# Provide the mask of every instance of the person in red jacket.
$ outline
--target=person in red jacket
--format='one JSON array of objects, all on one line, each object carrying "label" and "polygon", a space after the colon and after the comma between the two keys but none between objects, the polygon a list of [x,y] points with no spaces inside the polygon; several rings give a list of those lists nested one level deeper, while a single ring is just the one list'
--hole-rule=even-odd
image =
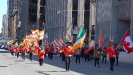
[{"label": "person in red jacket", "polygon": [[87,59],[89,63],[89,48],[87,46],[84,51],[85,59],[85,63],[86,61]]},{"label": "person in red jacket", "polygon": [[48,58],[49,60],[50,58],[50,44],[47,45],[47,46]]},{"label": "person in red jacket", "polygon": [[81,48],[77,48],[79,49],[75,50],[74,54],[76,55],[76,61],[75,59],[76,63],[77,65],[77,61],[78,61],[80,65],[80,60]]},{"label": "person in red jacket", "polygon": [[[62,59],[62,63],[64,61],[65,63],[65,55],[63,51],[61,54],[60,52]],[[65,48],[65,44],[62,44],[62,46],[60,50],[60,51],[64,49]]]},{"label": "person in red jacket", "polygon": [[14,56],[14,52],[13,45],[10,47],[10,51],[12,55],[13,56]]},{"label": "person in red jacket", "polygon": [[27,48],[29,49],[29,57],[32,62],[32,57],[34,50],[34,48],[32,47]]},{"label": "person in red jacket", "polygon": [[16,55],[18,59],[19,56],[19,51],[20,53],[19,48],[20,47],[16,47],[15,49],[16,51]]},{"label": "person in red jacket", "polygon": [[54,50],[55,52],[53,44],[51,44],[50,51],[50,57],[51,61],[53,58]]},{"label": "person in red jacket", "polygon": [[39,60],[39,65],[42,66],[43,66],[43,62],[45,53],[45,50],[42,46],[42,49],[39,55],[38,54],[39,58],[38,56]]},{"label": "person in red jacket", "polygon": [[25,57],[26,47],[27,46],[23,45],[21,51],[23,61],[24,59],[25,61]]},{"label": "person in red jacket", "polygon": [[111,40],[108,45],[108,47],[105,51],[104,49],[103,52],[107,52],[109,56],[110,64],[110,70],[113,71],[114,71],[114,66],[113,68],[116,56],[113,43]]},{"label": "person in red jacket", "polygon": [[66,71],[69,71],[70,64],[72,56],[73,52],[74,53],[71,48],[71,40],[67,40],[66,42],[66,46],[60,51],[62,53],[63,51],[65,55],[66,67]]},{"label": "person in red jacket", "polygon": [[118,67],[118,62],[119,56],[119,52],[116,48],[115,50],[116,58],[116,64]]}]

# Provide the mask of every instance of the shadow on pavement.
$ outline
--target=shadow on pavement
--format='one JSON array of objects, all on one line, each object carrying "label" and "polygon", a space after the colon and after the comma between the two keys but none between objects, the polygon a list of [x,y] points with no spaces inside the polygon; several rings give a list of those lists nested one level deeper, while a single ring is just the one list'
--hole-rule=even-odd
[{"label": "shadow on pavement", "polygon": [[[41,73],[43,73],[43,72],[66,72],[66,69],[65,69],[65,62],[62,62],[62,59],[60,57],[57,57],[57,56],[53,57],[53,60],[48,59],[48,57],[45,58],[44,61],[44,63],[52,66],[58,67],[64,69],[64,71],[42,71]],[[83,69],[82,68],[81,69],[77,69],[80,68],[80,65],[73,64],[73,63],[76,63],[72,61],[73,63],[71,64],[70,69],[72,71],[78,72],[83,74],[87,74],[87,72],[85,72],[85,70],[83,70],[83,69],[88,69],[88,68],[83,68]],[[38,61],[38,55],[33,55],[33,60]],[[29,59],[29,55],[26,55],[26,58],[28,58]],[[72,59],[75,60],[75,58]],[[78,67],[75,67],[75,66],[78,66]],[[40,64],[38,63],[38,64]],[[82,69],[82,70],[81,70]],[[45,74],[44,74],[45,75]],[[47,74],[46,75],[47,75]]]},{"label": "shadow on pavement", "polygon": [[1,67],[9,67],[7,66],[0,66]]},{"label": "shadow on pavement", "polygon": [[42,74],[47,75],[51,75],[43,72],[45,71],[38,71],[36,72]]}]

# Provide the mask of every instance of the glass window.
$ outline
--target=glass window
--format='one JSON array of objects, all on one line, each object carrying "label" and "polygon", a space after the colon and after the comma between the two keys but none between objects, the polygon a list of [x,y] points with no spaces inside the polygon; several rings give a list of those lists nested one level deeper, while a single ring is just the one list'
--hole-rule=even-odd
[{"label": "glass window", "polygon": [[85,16],[85,18],[89,18],[89,12],[85,12],[84,18]]},{"label": "glass window", "polygon": [[73,0],[73,3],[76,4],[78,3],[78,0]]},{"label": "glass window", "polygon": [[89,4],[90,2],[90,0],[85,0],[85,4]]}]

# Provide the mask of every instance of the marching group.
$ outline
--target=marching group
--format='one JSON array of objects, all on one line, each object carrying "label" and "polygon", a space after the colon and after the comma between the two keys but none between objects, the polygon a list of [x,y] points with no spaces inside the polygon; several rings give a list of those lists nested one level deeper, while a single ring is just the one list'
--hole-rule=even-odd
[{"label": "marching group", "polygon": [[13,57],[15,52],[15,56],[19,57],[19,56],[21,52],[21,56],[24,61],[25,59],[25,53],[28,52],[29,54],[29,58],[32,62],[33,55],[36,49],[38,53],[39,65],[41,66],[43,65],[43,61],[46,56],[47,53],[48,55],[48,59],[53,59],[53,55],[55,54],[59,54],[60,56],[61,58],[62,56],[62,61],[67,62],[65,63],[66,67],[66,71],[69,71],[69,69],[72,57],[74,56],[76,57],[75,62],[80,64],[80,58],[84,58],[86,62],[87,61],[92,61],[90,60],[94,59],[94,67],[96,67],[96,65],[99,69],[100,68],[99,61],[102,55],[102,63],[105,63],[106,65],[107,53],[109,58],[110,64],[110,71],[114,71],[114,67],[113,67],[114,65],[115,59],[118,67],[118,61],[120,48],[115,48],[112,42],[113,41],[110,41],[107,48],[106,47],[102,49],[101,47],[97,47],[97,48],[93,46],[91,47],[86,46],[88,45],[84,45],[76,50],[73,50],[71,49],[72,45],[71,41],[69,41],[67,40],[65,44],[62,45],[62,48],[59,49],[57,46],[56,48],[51,44],[50,44],[46,46],[27,46],[23,45],[15,47],[16,46],[11,45],[10,47],[10,51]]}]

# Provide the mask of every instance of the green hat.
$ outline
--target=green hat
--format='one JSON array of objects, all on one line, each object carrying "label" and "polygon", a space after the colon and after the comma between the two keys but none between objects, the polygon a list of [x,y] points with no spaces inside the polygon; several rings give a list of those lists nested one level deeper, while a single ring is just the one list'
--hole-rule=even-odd
[{"label": "green hat", "polygon": [[67,38],[66,43],[71,43],[71,41],[72,40],[68,39]]},{"label": "green hat", "polygon": [[46,47],[42,46],[41,45],[41,49],[44,49]]},{"label": "green hat", "polygon": [[20,48],[20,45],[18,45],[18,48]]}]

